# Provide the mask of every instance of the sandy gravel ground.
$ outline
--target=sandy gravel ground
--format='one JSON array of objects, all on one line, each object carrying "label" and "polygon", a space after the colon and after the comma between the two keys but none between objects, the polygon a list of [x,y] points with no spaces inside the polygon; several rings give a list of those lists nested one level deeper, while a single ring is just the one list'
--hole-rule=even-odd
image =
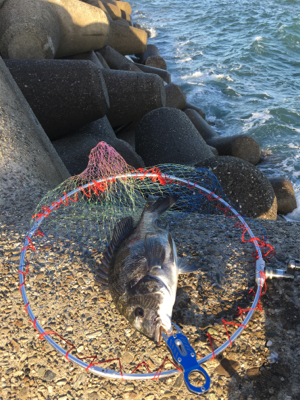
[{"label": "sandy gravel ground", "polygon": [[[91,234],[84,247],[79,247],[76,238],[84,234],[69,221],[68,235],[53,231],[51,225],[43,227],[47,236],[36,236],[34,242],[36,252],[27,253],[30,263],[29,273],[26,277],[26,291],[32,310],[45,330],[54,330],[76,347],[71,354],[83,357],[98,354],[97,361],[120,357],[124,372],[131,372],[141,361],[146,361],[151,371],[156,371],[168,353],[165,344],[158,348],[150,341],[134,331],[114,307],[109,294],[96,285],[93,272],[101,258],[101,252],[97,246],[97,234]],[[194,399],[198,397],[187,391],[180,375],[153,381],[128,381],[105,379],[88,372],[65,359],[44,340],[40,340],[24,309],[24,304],[19,292],[18,266],[22,247],[32,211],[28,206],[28,211],[18,216],[7,213],[0,218],[0,266],[2,281],[0,296],[1,315],[0,372],[1,376],[0,399],[134,399],[157,400]],[[185,275],[180,278],[177,299],[174,309],[174,319],[182,328],[200,357],[211,352],[207,331],[215,338],[214,347],[227,339],[222,320],[241,323],[241,318],[235,315],[237,307],[250,308],[253,297],[249,293],[249,289],[254,288],[252,246],[240,242],[241,231],[233,228],[232,222],[215,216],[183,218],[179,214],[169,226],[177,243],[179,255],[188,256],[202,265],[202,271],[196,274]],[[199,397],[209,399],[251,400],[266,399],[295,400],[300,399],[299,363],[300,351],[300,308],[299,295],[300,273],[293,271],[294,280],[272,280],[267,282],[267,293],[261,298],[262,311],[256,310],[247,328],[231,347],[204,365],[212,380],[210,391]],[[289,259],[300,258],[299,223],[260,221],[276,251],[276,256],[267,264],[281,268]],[[105,367],[119,371],[118,361],[105,363]],[[53,339],[65,349],[71,348],[53,335]],[[174,369],[168,361],[164,369]],[[237,327],[228,326],[228,331],[232,333]],[[201,381],[196,377],[193,382],[200,385]],[[255,232],[261,233],[254,223]],[[143,365],[138,371],[146,371]]]}]

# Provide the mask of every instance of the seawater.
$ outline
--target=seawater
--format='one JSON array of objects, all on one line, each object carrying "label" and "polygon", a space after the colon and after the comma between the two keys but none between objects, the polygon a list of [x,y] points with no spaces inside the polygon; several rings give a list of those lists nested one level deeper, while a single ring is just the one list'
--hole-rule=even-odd
[{"label": "seawater", "polygon": [[247,133],[257,140],[261,147],[267,154],[266,158],[258,167],[268,176],[284,176],[292,181],[297,198],[298,208],[287,217],[300,221],[300,4],[299,0],[267,0],[261,1],[225,0],[221,1],[205,0],[200,1],[183,0],[131,0],[133,21],[139,23],[151,32],[151,37],[148,42],[157,45],[166,62],[173,81],[181,86],[187,96],[188,101],[204,110],[208,121],[214,124],[214,129],[223,136]]}]

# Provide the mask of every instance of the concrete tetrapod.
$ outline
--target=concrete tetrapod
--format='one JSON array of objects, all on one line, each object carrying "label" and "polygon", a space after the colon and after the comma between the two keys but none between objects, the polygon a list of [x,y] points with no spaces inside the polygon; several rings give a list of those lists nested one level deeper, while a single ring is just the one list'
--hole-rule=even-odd
[{"label": "concrete tetrapod", "polygon": [[180,86],[179,86],[175,84],[171,83],[165,86],[166,94],[166,107],[171,107],[176,108],[182,110],[185,108],[186,104],[186,97]]},{"label": "concrete tetrapod", "polygon": [[141,72],[141,71],[136,65],[110,46],[106,46],[102,49],[99,49],[97,52],[101,54],[107,63],[110,68],[115,69],[130,71],[132,71]]},{"label": "concrete tetrapod", "polygon": [[51,3],[45,2],[38,0],[6,0],[0,10],[0,52],[4,58],[54,58],[60,44],[61,34],[60,22],[56,11]]},{"label": "concrete tetrapod", "polygon": [[246,217],[276,220],[277,216],[277,199],[271,184],[266,176],[257,168],[248,162],[231,156],[219,156],[196,164],[196,167],[206,168],[216,175],[221,185],[226,196],[231,202],[237,210],[241,211]]},{"label": "concrete tetrapod", "polygon": [[78,128],[105,115],[109,108],[109,99],[105,83],[102,74],[101,69],[91,61],[75,60],[5,60],[6,64],[25,97],[48,136],[52,140],[64,136]]},{"label": "concrete tetrapod", "polygon": [[6,58],[47,58],[62,57],[100,48],[104,46],[107,42],[110,28],[108,19],[104,11],[98,8],[76,0],[7,0],[0,10],[0,50],[2,55]]},{"label": "concrete tetrapod", "polygon": [[145,115],[140,121],[135,131],[135,147],[137,152],[143,159],[147,166],[156,165],[162,163],[171,163],[188,165],[192,165],[205,159],[214,157],[211,151],[188,118],[182,111],[174,108],[163,107],[152,111]]},{"label": "concrete tetrapod", "polygon": [[135,63],[136,66],[142,71],[146,73],[151,73],[156,74],[162,78],[167,84],[170,84],[171,82],[171,74],[167,71],[162,69],[144,65],[145,64]]},{"label": "concrete tetrapod", "polygon": [[100,141],[104,141],[113,147],[124,158],[127,163],[135,168],[141,168],[145,166],[140,156],[137,155],[129,144],[124,141],[117,138],[106,116],[88,124],[81,128],[72,135],[53,141],[53,145],[68,169],[71,175],[76,175],[81,173],[87,166],[90,152]]},{"label": "concrete tetrapod", "polygon": [[187,109],[184,111],[208,145],[215,147],[220,155],[230,155],[244,160],[249,162],[255,166],[260,161],[261,151],[260,147],[256,140],[251,137],[247,135],[238,135],[222,137],[202,118],[196,110],[192,109]]},{"label": "concrete tetrapod", "polygon": [[109,95],[110,107],[107,116],[112,126],[115,127],[127,124],[131,122],[137,121],[150,111],[157,108],[164,107],[166,102],[165,95],[165,90],[163,81],[159,76],[152,74],[146,74],[142,72],[133,72],[114,70],[103,69],[102,72]]},{"label": "concrete tetrapod", "polygon": [[[133,54],[137,52],[142,52],[146,49],[148,36],[146,30],[136,28],[123,23],[119,23],[119,20],[115,21],[110,21],[110,32],[108,42],[107,44],[116,50],[123,55],[128,55]],[[104,46],[98,46],[100,48]]]},{"label": "concrete tetrapod", "polygon": [[269,180],[273,188],[277,198],[278,208],[278,214],[282,214],[285,215],[292,212],[293,210],[297,208],[297,203],[293,187],[292,182],[287,179],[283,177],[270,177]]},{"label": "concrete tetrapod", "polygon": [[[28,211],[33,213],[36,206],[44,194],[49,190],[53,189],[63,181],[69,177],[69,173],[36,118],[0,56],[0,169],[1,173],[0,186],[0,204],[2,216],[5,216],[5,208],[8,204],[13,202],[14,206],[14,215],[20,217]],[[24,210],[24,203],[32,205],[30,210]]]}]

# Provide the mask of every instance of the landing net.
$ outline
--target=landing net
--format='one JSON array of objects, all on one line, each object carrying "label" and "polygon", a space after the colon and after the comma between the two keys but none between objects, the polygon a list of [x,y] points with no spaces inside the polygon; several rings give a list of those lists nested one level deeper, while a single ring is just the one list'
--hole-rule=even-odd
[{"label": "landing net", "polygon": [[175,205],[161,216],[160,220],[167,224],[176,244],[178,255],[202,266],[198,273],[180,276],[176,301],[173,311],[173,321],[180,326],[194,348],[200,363],[210,360],[230,345],[246,327],[255,310],[261,310],[260,299],[265,278],[263,273],[264,261],[272,256],[274,251],[268,242],[262,227],[256,222],[244,218],[228,202],[217,179],[209,170],[179,165],[160,165],[153,168],[136,170],[129,166],[115,150],[102,141],[91,153],[87,169],[82,174],[70,178],[45,196],[37,207],[21,253],[19,289],[25,303],[25,310],[38,333],[40,339],[45,339],[67,359],[96,374],[108,377],[127,379],[152,379],[173,375],[181,370],[171,362],[165,345],[158,348],[148,339],[132,328],[124,317],[117,311],[109,293],[96,284],[95,271],[101,260],[103,252],[111,239],[114,226],[121,218],[132,216],[137,223],[144,207],[148,196],[164,196],[175,194],[179,197]]}]

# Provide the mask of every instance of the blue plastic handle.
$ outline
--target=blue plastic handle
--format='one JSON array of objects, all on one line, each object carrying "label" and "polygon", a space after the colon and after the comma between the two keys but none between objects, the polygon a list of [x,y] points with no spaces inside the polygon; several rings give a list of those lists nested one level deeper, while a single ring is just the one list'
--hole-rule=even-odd
[{"label": "blue plastic handle", "polygon": [[[190,344],[187,338],[176,324],[172,323],[173,326],[177,329],[177,333],[175,333],[171,336],[168,337],[166,334],[162,333],[162,335],[176,363],[178,363],[183,369],[183,374],[185,383],[188,389],[192,392],[197,394],[201,394],[209,390],[211,382],[211,380],[207,372],[198,363],[196,358],[196,354],[194,350]],[[191,384],[189,380],[189,377],[192,372],[199,372],[205,379],[205,383],[203,386],[197,387]]]}]

